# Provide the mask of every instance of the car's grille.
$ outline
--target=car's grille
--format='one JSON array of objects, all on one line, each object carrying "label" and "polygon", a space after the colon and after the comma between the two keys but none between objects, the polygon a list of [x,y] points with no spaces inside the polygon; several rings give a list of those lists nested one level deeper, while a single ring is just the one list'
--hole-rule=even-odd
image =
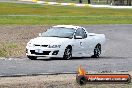
[{"label": "car's grille", "polygon": [[47,47],[49,45],[41,45],[35,44],[35,46]]},{"label": "car's grille", "polygon": [[50,55],[48,54],[52,51],[43,51],[43,53],[38,53],[34,51],[36,50],[30,50],[31,54],[40,55]]},{"label": "car's grille", "polygon": [[43,47],[47,47],[49,45],[40,45]]},{"label": "car's grille", "polygon": [[35,43],[35,46],[39,46],[41,45],[36,45]]}]

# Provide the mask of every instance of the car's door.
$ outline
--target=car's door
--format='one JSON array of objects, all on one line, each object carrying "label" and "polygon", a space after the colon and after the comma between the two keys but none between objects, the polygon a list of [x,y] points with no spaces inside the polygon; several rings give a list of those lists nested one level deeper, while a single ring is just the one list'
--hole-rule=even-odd
[{"label": "car's door", "polygon": [[86,53],[86,54],[93,55],[94,49],[97,43],[96,42],[96,37],[93,35],[89,35],[88,31],[87,33],[86,30],[83,30],[86,32],[87,36],[85,39],[85,43],[86,51],[85,49]]},{"label": "car's door", "polygon": [[74,42],[76,43],[74,45],[75,49],[74,47],[74,52],[76,52],[76,54],[83,56],[87,50],[88,49],[87,44],[87,40],[86,42],[87,35],[84,29],[82,28],[78,28],[75,33]]}]

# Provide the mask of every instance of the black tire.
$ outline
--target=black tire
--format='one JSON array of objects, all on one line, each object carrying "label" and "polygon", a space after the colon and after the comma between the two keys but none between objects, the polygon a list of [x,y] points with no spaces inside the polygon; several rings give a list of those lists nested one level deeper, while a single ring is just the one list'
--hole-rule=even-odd
[{"label": "black tire", "polygon": [[63,57],[63,59],[70,60],[68,59],[72,58],[72,48],[71,47],[67,47],[65,50]]},{"label": "black tire", "polygon": [[101,53],[101,45],[99,44],[97,44],[94,50],[94,55],[91,57],[95,58],[99,58],[99,57]]},{"label": "black tire", "polygon": [[77,76],[76,79],[77,83],[81,86],[86,84],[87,83],[87,79],[83,76]]},{"label": "black tire", "polygon": [[26,56],[31,60],[36,60],[38,58],[35,56]]}]

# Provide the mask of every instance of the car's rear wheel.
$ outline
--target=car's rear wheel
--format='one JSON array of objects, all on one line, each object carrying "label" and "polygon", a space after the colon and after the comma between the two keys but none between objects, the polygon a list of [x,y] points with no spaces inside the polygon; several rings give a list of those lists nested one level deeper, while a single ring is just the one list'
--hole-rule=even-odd
[{"label": "car's rear wheel", "polygon": [[36,60],[38,58],[35,56],[26,56],[31,60]]},{"label": "car's rear wheel", "polygon": [[91,57],[98,58],[100,56],[101,52],[101,45],[99,44],[97,44],[94,50],[94,55]]},{"label": "car's rear wheel", "polygon": [[71,47],[67,47],[65,50],[63,57],[63,59],[67,59],[68,61],[72,56],[72,48]]}]

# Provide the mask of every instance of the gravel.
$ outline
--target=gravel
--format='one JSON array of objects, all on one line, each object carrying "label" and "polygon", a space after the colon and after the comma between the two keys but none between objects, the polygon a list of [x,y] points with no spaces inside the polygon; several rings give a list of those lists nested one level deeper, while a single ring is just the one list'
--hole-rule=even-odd
[{"label": "gravel", "polygon": [[[38,36],[39,33],[44,31],[46,30],[48,26],[0,26],[0,48],[1,46],[0,50],[4,50],[6,51],[6,55],[4,56],[9,57],[21,57],[25,56],[25,47],[27,42],[31,39]],[[15,44],[15,48],[14,46]]]},{"label": "gravel", "polygon": [[88,84],[83,86],[79,86],[76,82],[76,75],[68,74],[70,75],[64,74],[62,75],[52,75],[36,76],[32,76],[16,77],[8,77],[0,78],[0,88],[130,88],[132,87],[132,83],[128,84],[108,84],[110,83],[106,84],[102,83],[103,84]]},{"label": "gravel", "polygon": [[[116,57],[114,58],[123,57],[130,57],[131,59],[132,51],[132,46],[131,48],[132,40],[132,29],[131,31],[132,25],[86,25],[88,26],[83,26],[87,28],[89,32],[98,33],[102,33],[106,35],[106,39],[107,39],[106,43],[104,47],[103,56],[106,57]],[[5,47],[2,45],[7,45],[8,47],[8,44],[13,43],[17,45],[17,47],[15,48],[11,48],[9,53],[9,50],[7,50],[8,52],[6,56],[7,57],[24,57],[25,55],[25,48],[26,44],[29,40],[38,36],[38,34],[44,31],[51,26],[46,26],[42,25],[36,26],[9,26],[5,25],[7,26],[0,26],[0,46],[3,47]]]}]

